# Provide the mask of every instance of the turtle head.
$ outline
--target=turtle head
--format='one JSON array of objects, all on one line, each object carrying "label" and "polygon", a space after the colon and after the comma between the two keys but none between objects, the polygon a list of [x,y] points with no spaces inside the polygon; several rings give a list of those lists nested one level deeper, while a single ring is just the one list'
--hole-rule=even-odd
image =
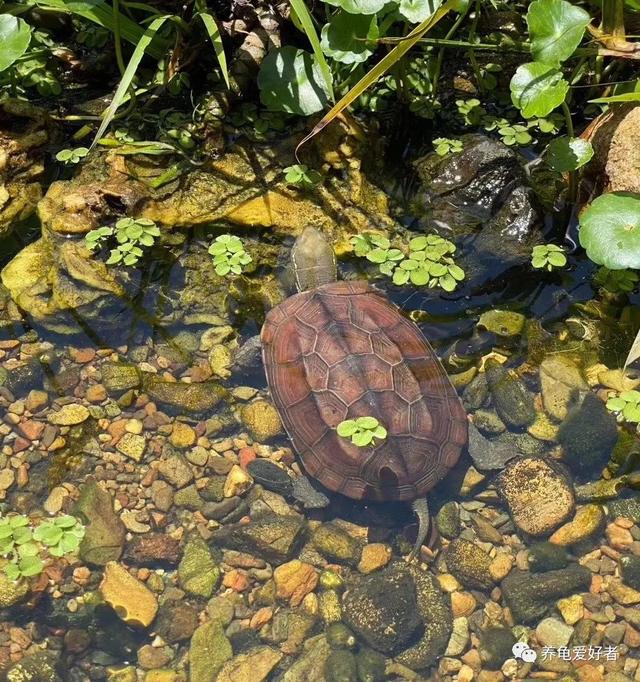
[{"label": "turtle head", "polygon": [[302,233],[296,240],[292,249],[291,257],[297,288],[300,291],[311,289],[335,281],[337,277],[336,258],[333,250],[325,235],[319,230],[313,227],[306,227]]}]

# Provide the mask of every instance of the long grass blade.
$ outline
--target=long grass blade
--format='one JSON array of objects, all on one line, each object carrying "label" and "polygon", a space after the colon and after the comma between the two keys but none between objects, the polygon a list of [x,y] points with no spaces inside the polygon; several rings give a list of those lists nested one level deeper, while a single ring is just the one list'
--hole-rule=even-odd
[{"label": "long grass blade", "polygon": [[333,88],[333,83],[331,71],[323,52],[321,46],[312,18],[304,0],[291,0],[291,4],[300,22],[311,45],[322,74],[331,101],[335,100]]},{"label": "long grass blade", "polygon": [[228,89],[230,89],[230,84],[227,61],[221,35],[214,17],[208,12],[203,11],[198,13],[203,22],[210,39],[223,76],[225,82]]},{"label": "long grass blade", "polygon": [[420,24],[400,43],[384,57],[332,107],[305,138],[296,146],[296,155],[301,146],[307,142],[321,131],[345,109],[349,106],[366,90],[393,66],[417,43],[420,38],[453,9],[458,5],[457,0],[448,0],[433,14]]},{"label": "long grass blade", "polygon": [[112,100],[104,114],[102,122],[89,149],[93,149],[102,137],[113,119],[119,107],[125,99],[130,88],[137,70],[147,48],[152,41],[158,31],[166,21],[172,19],[172,15],[167,15],[154,19],[145,31],[135,48],[133,53]]}]

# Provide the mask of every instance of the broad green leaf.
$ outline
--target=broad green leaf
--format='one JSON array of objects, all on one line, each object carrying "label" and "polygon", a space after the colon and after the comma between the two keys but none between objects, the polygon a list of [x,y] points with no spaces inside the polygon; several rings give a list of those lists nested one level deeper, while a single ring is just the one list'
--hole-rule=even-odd
[{"label": "broad green leaf", "polygon": [[374,429],[380,424],[376,418],[369,416],[364,416],[356,419],[356,423],[357,427],[364,429]]},{"label": "broad green leaf", "polygon": [[20,515],[16,515],[9,518],[9,522],[12,528],[15,529],[24,527],[29,524],[29,520],[26,516]]},{"label": "broad green leaf", "polygon": [[640,422],[640,407],[637,405],[629,403],[623,408],[622,413],[624,419],[630,422]]},{"label": "broad green leaf", "polygon": [[562,76],[562,72],[553,66],[539,62],[534,62],[520,65],[510,82],[511,96],[512,102],[522,113],[525,118],[546,116],[564,101],[569,89],[569,84]]},{"label": "broad green leaf", "polygon": [[357,428],[355,420],[345,420],[338,425],[337,430],[338,435],[342,437],[350,437],[356,432]]},{"label": "broad green leaf", "polygon": [[425,249],[429,242],[426,236],[420,236],[422,237],[417,237],[410,240],[409,246],[412,251],[417,251]]},{"label": "broad green leaf", "polygon": [[626,192],[611,192],[597,197],[579,216],[580,227],[579,236],[580,243],[586,251],[589,258],[597,264],[602,265],[612,270],[618,270],[627,268],[640,269],[640,195]]},{"label": "broad green leaf", "polygon": [[455,279],[450,275],[448,274],[439,278],[438,282],[441,287],[447,292],[451,292],[455,289],[457,284]]},{"label": "broad green leaf", "polygon": [[561,267],[566,265],[567,261],[566,256],[562,253],[554,251],[548,254],[547,259],[550,264],[555,267]]},{"label": "broad green leaf", "polygon": [[417,286],[422,286],[427,284],[429,280],[429,274],[427,270],[423,268],[419,268],[410,272],[410,278],[411,282]]},{"label": "broad green leaf", "polygon": [[262,63],[258,77],[261,101],[271,110],[307,116],[322,110],[328,103],[328,95],[321,71],[313,55],[305,51],[288,46],[270,51]]},{"label": "broad green leaf", "polygon": [[367,253],[366,258],[370,261],[374,263],[383,263],[388,260],[389,252],[384,249],[376,248]]},{"label": "broad green leaf", "polygon": [[565,0],[535,0],[529,5],[526,17],[531,43],[531,50],[533,57],[536,61],[557,66],[571,56],[581,42],[586,27],[590,22],[591,18],[585,10]]},{"label": "broad green leaf", "polygon": [[352,438],[352,442],[359,447],[363,447],[369,445],[373,439],[373,435],[371,431],[365,430],[366,431],[357,432],[353,434]]},{"label": "broad green leaf", "polygon": [[8,14],[0,14],[0,72],[5,70],[24,54],[29,46],[31,38],[31,26],[21,19]]},{"label": "broad green leaf", "polygon": [[581,138],[571,138],[564,136],[553,140],[548,146],[545,155],[545,159],[551,168],[561,173],[573,171],[583,166],[590,161],[593,155],[593,149],[590,142]]},{"label": "broad green leaf", "polygon": [[384,439],[388,436],[387,431],[385,427],[381,425],[378,425],[373,432],[374,437],[380,439]]},{"label": "broad green leaf", "polygon": [[15,564],[12,563],[5,566],[4,569],[5,574],[9,579],[13,581],[17,581],[20,577],[20,571],[19,567]]},{"label": "broad green leaf", "polygon": [[326,4],[327,4],[339,7],[351,14],[375,14],[381,10],[390,0],[325,0]]},{"label": "broad green leaf", "polygon": [[630,391],[624,391],[620,394],[620,398],[627,403],[640,404],[640,392],[633,390]]},{"label": "broad green leaf", "polygon": [[13,533],[13,537],[16,544],[21,545],[31,541],[33,534],[30,528],[26,527],[15,528]]},{"label": "broad green leaf", "polygon": [[32,542],[28,542],[18,547],[18,553],[20,557],[32,556],[36,556],[39,551],[38,545]]},{"label": "broad green leaf", "polygon": [[442,0],[400,0],[399,13],[411,23],[419,23],[424,21],[431,17],[440,6]]},{"label": "broad green leaf", "polygon": [[459,281],[464,280],[465,276],[464,270],[457,265],[453,264],[448,266],[448,271],[451,276],[455,279]]},{"label": "broad green leaf", "polygon": [[393,275],[393,283],[399,286],[406,284],[409,280],[409,272],[406,270],[396,269]]},{"label": "broad green leaf", "polygon": [[321,34],[322,38],[321,43],[324,53],[337,61],[347,64],[362,63],[373,54],[375,47],[375,41],[379,35],[376,15],[354,15],[343,12],[339,12],[330,18],[330,22],[323,27]]},{"label": "broad green leaf", "polygon": [[622,398],[619,397],[615,398],[611,398],[607,401],[606,406],[609,410],[616,412],[622,411],[625,407],[627,403]]},{"label": "broad green leaf", "polygon": [[41,573],[44,567],[42,560],[36,556],[23,557],[19,562],[20,573],[25,577],[29,577],[37,575]]},{"label": "broad green leaf", "polygon": [[81,540],[77,538],[70,534],[66,534],[61,540],[59,544],[59,547],[63,554],[67,554],[73,552],[78,548]]}]

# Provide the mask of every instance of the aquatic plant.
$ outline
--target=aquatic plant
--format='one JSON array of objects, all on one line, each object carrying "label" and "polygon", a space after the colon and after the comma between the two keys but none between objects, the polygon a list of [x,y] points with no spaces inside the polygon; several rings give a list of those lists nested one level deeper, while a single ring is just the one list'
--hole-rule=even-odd
[{"label": "aquatic plant", "polygon": [[307,189],[314,187],[322,182],[322,174],[304,164],[294,164],[283,169],[285,180],[288,184]]},{"label": "aquatic plant", "polygon": [[79,147],[72,149],[63,149],[56,153],[56,159],[67,165],[72,165],[77,164],[88,155],[89,149],[85,147]]},{"label": "aquatic plant", "polygon": [[3,570],[12,581],[35,576],[41,573],[45,565],[42,555],[55,557],[59,557],[76,552],[85,531],[84,526],[73,516],[65,515],[42,522],[33,528],[29,517],[21,514],[14,514],[0,519],[0,555],[9,559]]},{"label": "aquatic plant", "polygon": [[228,234],[224,234],[217,237],[208,249],[209,254],[213,257],[213,261],[216,273],[221,276],[226,276],[230,274],[240,274],[244,271],[244,267],[252,261],[252,257],[246,252],[242,241],[239,237]]},{"label": "aquatic plant", "polygon": [[365,447],[371,445],[377,445],[376,440],[384,440],[387,436],[387,430],[376,418],[369,416],[365,416],[356,419],[344,420],[338,425],[336,430],[339,436],[350,439],[353,444],[360,447]]},{"label": "aquatic plant", "polygon": [[608,399],[605,406],[612,412],[616,413],[619,421],[625,421],[635,423],[640,423],[640,391],[634,390],[629,391],[624,391],[615,396]]},{"label": "aquatic plant", "polygon": [[536,245],[532,251],[531,265],[537,269],[544,269],[551,271],[555,268],[564,267],[568,261],[563,250],[560,246],[553,244]]},{"label": "aquatic plant", "polygon": [[115,248],[111,249],[110,255],[106,263],[112,265],[122,263],[127,266],[135,265],[143,254],[143,247],[149,247],[153,245],[156,237],[160,235],[160,231],[155,222],[149,219],[125,217],[118,220],[114,226],[103,226],[90,231],[85,237],[85,244],[89,250],[93,251],[103,246],[114,236],[118,244]]},{"label": "aquatic plant", "polygon": [[458,153],[462,151],[463,147],[462,141],[448,138],[437,138],[433,140],[435,152],[440,156],[444,156],[449,153]]},{"label": "aquatic plant", "polygon": [[383,236],[373,233],[362,233],[351,238],[350,242],[354,248],[356,256],[361,257],[365,257],[368,253],[376,248],[385,249],[390,249],[390,240]]},{"label": "aquatic plant", "polygon": [[635,289],[640,279],[638,273],[633,270],[626,269],[620,270],[611,270],[603,266],[597,270],[593,279],[593,283],[613,293],[629,293]]}]

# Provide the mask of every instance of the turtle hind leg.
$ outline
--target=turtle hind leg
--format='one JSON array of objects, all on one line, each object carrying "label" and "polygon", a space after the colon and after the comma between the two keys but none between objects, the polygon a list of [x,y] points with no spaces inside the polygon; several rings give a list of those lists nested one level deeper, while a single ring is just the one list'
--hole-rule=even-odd
[{"label": "turtle hind leg", "polygon": [[430,516],[427,499],[424,497],[415,500],[412,504],[412,508],[418,519],[418,531],[416,541],[413,549],[408,557],[408,561],[412,561],[419,555],[420,550],[426,539],[429,529]]}]

